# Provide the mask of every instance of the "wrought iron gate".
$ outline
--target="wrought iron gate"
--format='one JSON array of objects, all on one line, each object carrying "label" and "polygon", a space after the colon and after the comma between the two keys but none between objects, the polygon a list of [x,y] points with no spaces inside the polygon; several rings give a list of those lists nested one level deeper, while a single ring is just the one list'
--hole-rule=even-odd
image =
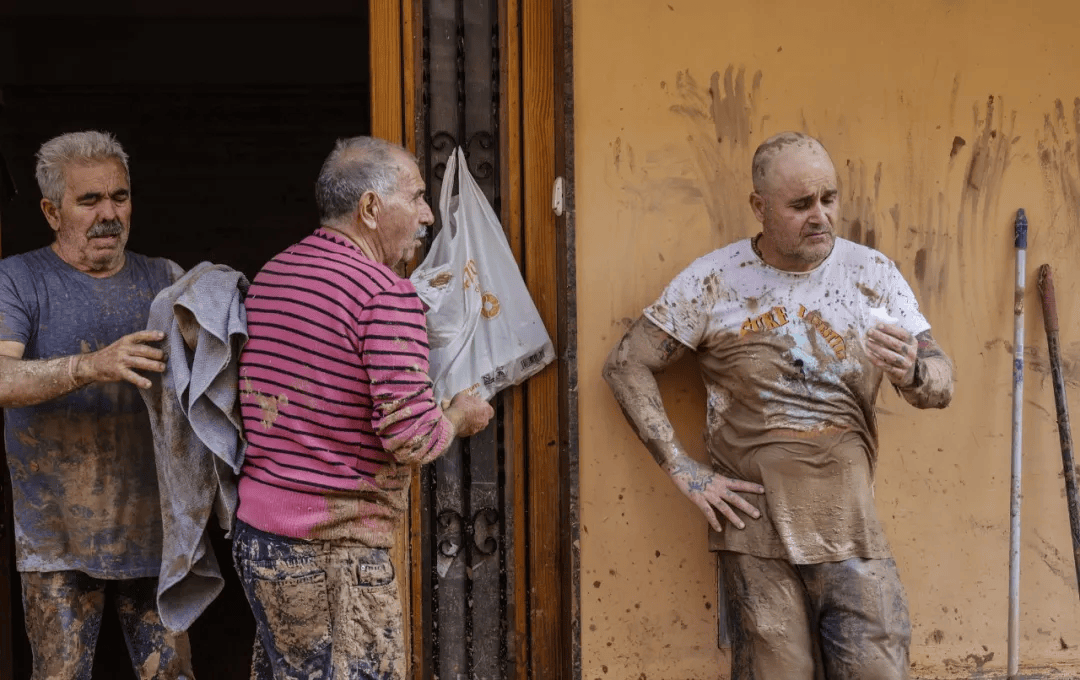
[{"label": "wrought iron gate", "polygon": [[[506,449],[507,396],[496,397],[496,417],[486,430],[469,439],[457,441],[451,450],[422,473],[421,513],[424,676],[448,680],[491,680],[512,677],[514,649],[513,612],[514,565],[513,454]],[[499,3],[495,0],[423,0],[421,63],[422,71],[418,154],[427,179],[432,205],[437,205],[447,158],[457,145],[464,149],[470,170],[498,215],[501,209],[499,55]]]}]

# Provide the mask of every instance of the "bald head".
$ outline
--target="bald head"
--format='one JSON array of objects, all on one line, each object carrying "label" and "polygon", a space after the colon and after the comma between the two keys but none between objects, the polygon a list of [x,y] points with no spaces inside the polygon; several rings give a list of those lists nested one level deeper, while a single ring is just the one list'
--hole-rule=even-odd
[{"label": "bald head", "polygon": [[822,154],[831,161],[827,151],[821,142],[813,137],[800,132],[786,131],[772,136],[758,146],[753,157],[752,166],[752,178],[754,190],[759,193],[765,192],[771,182],[770,171],[776,158],[789,152],[803,150],[818,152]]}]

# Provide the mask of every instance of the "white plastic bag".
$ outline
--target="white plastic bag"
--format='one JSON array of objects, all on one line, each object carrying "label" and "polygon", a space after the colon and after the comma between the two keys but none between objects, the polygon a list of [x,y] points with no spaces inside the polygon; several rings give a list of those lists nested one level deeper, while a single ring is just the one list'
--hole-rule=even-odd
[{"label": "white plastic bag", "polygon": [[[505,387],[522,382],[555,359],[552,343],[522,278],[499,221],[466,166],[464,153],[457,147],[447,161],[439,204],[442,228],[433,241],[430,251],[410,278],[428,309],[426,314],[430,349],[430,371],[436,400],[449,399],[466,388],[486,400]],[[458,195],[452,197],[456,177]]]}]

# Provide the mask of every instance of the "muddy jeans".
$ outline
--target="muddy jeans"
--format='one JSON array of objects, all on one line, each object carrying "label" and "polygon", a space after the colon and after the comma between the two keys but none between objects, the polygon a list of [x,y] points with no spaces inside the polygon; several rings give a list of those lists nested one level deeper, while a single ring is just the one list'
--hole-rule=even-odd
[{"label": "muddy jeans", "polygon": [[794,566],[782,560],[766,559],[726,551],[719,554],[727,597],[732,639],[732,680],[823,680],[907,680],[909,661],[910,623],[905,595],[893,559],[851,559],[841,562]]},{"label": "muddy jeans", "polygon": [[26,625],[33,653],[33,680],[90,680],[95,650],[108,588],[113,597],[136,677],[157,680],[193,680],[190,646],[186,632],[174,633],[165,628],[156,612],[156,593],[157,579],[101,580],[76,571],[21,572]]},{"label": "muddy jeans", "polygon": [[251,680],[398,680],[406,677],[401,605],[389,552],[343,541],[312,542],[268,534],[237,520],[232,546],[236,567],[256,620],[256,635]]}]

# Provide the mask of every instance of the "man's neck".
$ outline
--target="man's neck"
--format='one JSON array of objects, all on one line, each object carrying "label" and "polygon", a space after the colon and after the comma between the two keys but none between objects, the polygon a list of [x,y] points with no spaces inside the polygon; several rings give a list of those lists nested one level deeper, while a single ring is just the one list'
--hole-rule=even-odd
[{"label": "man's neck", "polygon": [[751,239],[751,246],[754,252],[760,260],[771,267],[780,271],[796,274],[804,274],[815,270],[828,260],[835,248],[837,240],[833,240],[832,247],[826,255],[816,262],[812,262],[789,256],[784,256],[777,252],[766,241],[763,248],[763,234],[760,232]]},{"label": "man's neck", "polygon": [[329,231],[332,231],[341,235],[357,246],[364,255],[370,259],[377,262],[381,261],[376,255],[374,247],[359,233],[355,229],[351,229],[342,225],[331,225],[323,224],[322,228]]},{"label": "man's neck", "polygon": [[94,278],[107,278],[112,276],[119,272],[123,267],[126,261],[126,251],[122,251],[117,259],[113,262],[109,263],[102,268],[96,269],[91,265],[79,260],[67,257],[65,252],[58,241],[54,241],[50,246],[53,252],[64,262],[78,271]]}]

